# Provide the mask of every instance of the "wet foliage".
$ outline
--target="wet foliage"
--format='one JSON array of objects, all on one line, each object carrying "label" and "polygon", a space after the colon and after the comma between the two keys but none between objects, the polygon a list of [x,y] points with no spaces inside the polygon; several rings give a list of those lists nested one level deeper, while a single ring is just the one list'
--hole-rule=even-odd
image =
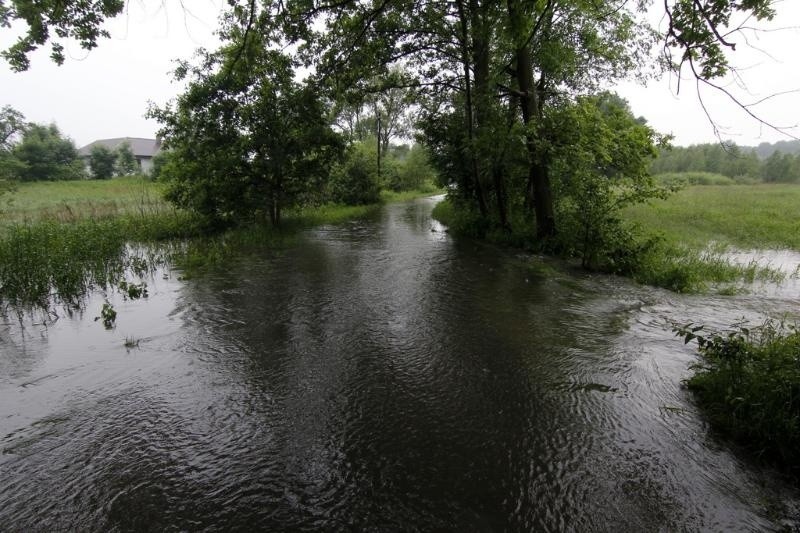
[{"label": "wet foliage", "polygon": [[800,474],[800,330],[795,326],[770,320],[754,328],[740,323],[725,331],[714,331],[692,324],[674,327],[674,331],[688,343],[695,341],[703,361],[694,366],[695,374],[686,382],[708,415],[713,428],[744,445],[759,458],[786,466],[793,476]]}]

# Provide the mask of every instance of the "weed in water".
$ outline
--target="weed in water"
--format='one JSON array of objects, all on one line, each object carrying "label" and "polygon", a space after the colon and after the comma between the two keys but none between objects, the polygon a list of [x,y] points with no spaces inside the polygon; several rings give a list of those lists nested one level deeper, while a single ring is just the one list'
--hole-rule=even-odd
[{"label": "weed in water", "polygon": [[137,339],[133,337],[129,337],[127,335],[124,342],[124,346],[129,350],[134,348],[138,348],[140,343],[140,339]]},{"label": "weed in water", "polygon": [[768,319],[764,324],[754,327],[738,324],[725,331],[709,331],[704,327],[691,324],[675,326],[673,330],[687,342],[696,341],[703,362],[692,366],[695,373],[687,382],[688,387],[694,392],[701,407],[705,410],[714,428],[744,445],[760,458],[786,466],[794,476],[800,475],[800,332],[796,327]]},{"label": "weed in water", "polygon": [[118,286],[119,289],[125,298],[133,300],[141,298],[148,298],[148,293],[147,286],[144,282],[137,284],[125,281],[121,281]]},{"label": "weed in water", "polygon": [[107,301],[102,305],[100,316],[94,318],[95,321],[102,320],[103,324],[106,329],[111,329],[114,327],[117,315],[117,313],[113,306]]}]

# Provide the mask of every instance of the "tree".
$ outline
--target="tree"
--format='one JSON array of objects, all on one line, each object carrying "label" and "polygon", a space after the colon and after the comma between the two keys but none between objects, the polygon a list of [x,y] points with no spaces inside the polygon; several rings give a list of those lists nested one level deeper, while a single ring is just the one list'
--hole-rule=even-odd
[{"label": "tree", "polygon": [[24,118],[23,114],[9,106],[4,106],[0,111],[0,179],[3,183],[0,187],[0,194],[8,189],[7,182],[14,179],[20,170],[21,164],[12,154],[12,149],[26,130],[28,125]]},{"label": "tree", "polygon": [[[257,32],[239,31],[233,19],[222,35],[228,40],[217,52],[206,53],[198,66],[182,65],[177,75],[190,77],[189,86],[173,106],[151,109],[150,114],[163,124],[164,144],[171,154],[161,173],[170,183],[169,198],[180,206],[193,209],[207,216],[211,221],[224,224],[266,217],[274,225],[280,225],[283,209],[312,200],[322,189],[331,165],[339,156],[342,146],[341,138],[330,128],[326,111],[314,87],[296,81],[292,60],[283,53],[270,49],[267,35]],[[232,17],[250,15],[235,12]]]},{"label": "tree", "polygon": [[13,21],[27,24],[27,31],[12,45],[0,54],[10,65],[13,71],[23,71],[29,68],[29,54],[49,42],[51,46],[51,59],[58,64],[62,64],[65,58],[62,40],[75,39],[83,49],[90,50],[97,46],[98,38],[110,36],[101,26],[104,21],[121,13],[125,6],[125,0],[83,0],[79,2],[55,0],[11,0],[7,2],[0,2],[0,27],[9,27]]},{"label": "tree", "polygon": [[0,111],[0,154],[8,153],[19,138],[25,131],[28,125],[24,118],[23,114],[9,106],[4,106]]},{"label": "tree", "polygon": [[115,168],[118,175],[130,175],[135,173],[139,169],[137,161],[129,143],[125,142],[117,146],[116,155],[116,164]]},{"label": "tree", "polygon": [[113,177],[115,168],[115,164],[117,160],[117,154],[106,146],[98,144],[92,147],[89,158],[89,166],[93,178],[98,179],[109,179]]},{"label": "tree", "polygon": [[22,181],[81,179],[84,175],[84,166],[78,155],[74,144],[72,140],[63,136],[55,124],[45,125],[33,124],[26,130],[20,143],[15,146],[10,155],[20,163],[16,172],[16,178]]},{"label": "tree", "polygon": [[763,180],[767,182],[787,182],[794,181],[798,178],[793,174],[794,158],[789,154],[776,151],[765,160],[762,169]]},{"label": "tree", "polygon": [[651,159],[656,155],[656,146],[668,140],[635,118],[625,101],[613,94],[602,93],[596,96],[582,97],[548,113],[547,120],[553,143],[550,158],[552,163],[551,171],[556,183],[557,199],[556,211],[559,223],[565,231],[558,240],[566,253],[578,255],[584,266],[622,272],[632,269],[632,263],[636,261],[636,243],[632,232],[625,226],[618,212],[626,206],[653,198],[666,196],[668,190],[656,184],[648,172]]}]

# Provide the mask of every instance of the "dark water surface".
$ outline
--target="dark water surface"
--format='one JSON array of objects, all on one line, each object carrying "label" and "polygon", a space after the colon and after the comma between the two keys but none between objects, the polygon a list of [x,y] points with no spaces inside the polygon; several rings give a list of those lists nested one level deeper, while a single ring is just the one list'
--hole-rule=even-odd
[{"label": "dark water surface", "polygon": [[[175,272],[149,280],[148,301],[114,301],[119,313],[117,329],[108,332],[94,319],[103,301],[95,295],[83,316],[64,317],[45,325],[8,318],[0,334],[0,531],[90,530],[471,531],[542,531],[765,530],[798,527],[800,499],[776,474],[747,463],[737,451],[713,437],[681,384],[696,356],[669,332],[669,320],[726,325],[743,316],[751,318],[798,309],[798,291],[788,290],[733,297],[683,297],[612,278],[530,268],[530,260],[474,243],[453,241],[430,216],[433,199],[387,206],[375,220],[312,230],[294,248],[258,257],[239,258],[215,274],[181,282]],[[139,348],[125,349],[125,337],[140,339]]]}]

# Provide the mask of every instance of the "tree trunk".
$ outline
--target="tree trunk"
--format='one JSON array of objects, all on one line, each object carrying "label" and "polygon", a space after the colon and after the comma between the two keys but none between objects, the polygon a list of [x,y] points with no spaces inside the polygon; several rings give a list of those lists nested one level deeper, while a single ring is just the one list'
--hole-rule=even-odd
[{"label": "tree trunk", "polygon": [[468,23],[464,8],[463,0],[457,0],[461,30],[461,41],[462,63],[465,81],[465,120],[467,132],[470,166],[472,177],[472,183],[481,216],[485,218],[488,214],[488,210],[484,192],[481,183],[480,175],[477,158],[475,156],[473,144],[475,133],[475,128],[473,114],[473,108],[472,87],[470,70],[469,51],[469,34]]},{"label": "tree trunk", "polygon": [[515,45],[516,76],[520,95],[519,101],[525,128],[526,145],[529,163],[528,181],[526,185],[526,205],[533,208],[535,213],[538,238],[546,238],[555,235],[556,231],[554,211],[554,203],[547,164],[537,152],[535,138],[532,129],[535,119],[541,119],[541,107],[534,80],[532,56],[529,43],[522,24],[524,16],[516,0],[507,0],[508,12]]}]

